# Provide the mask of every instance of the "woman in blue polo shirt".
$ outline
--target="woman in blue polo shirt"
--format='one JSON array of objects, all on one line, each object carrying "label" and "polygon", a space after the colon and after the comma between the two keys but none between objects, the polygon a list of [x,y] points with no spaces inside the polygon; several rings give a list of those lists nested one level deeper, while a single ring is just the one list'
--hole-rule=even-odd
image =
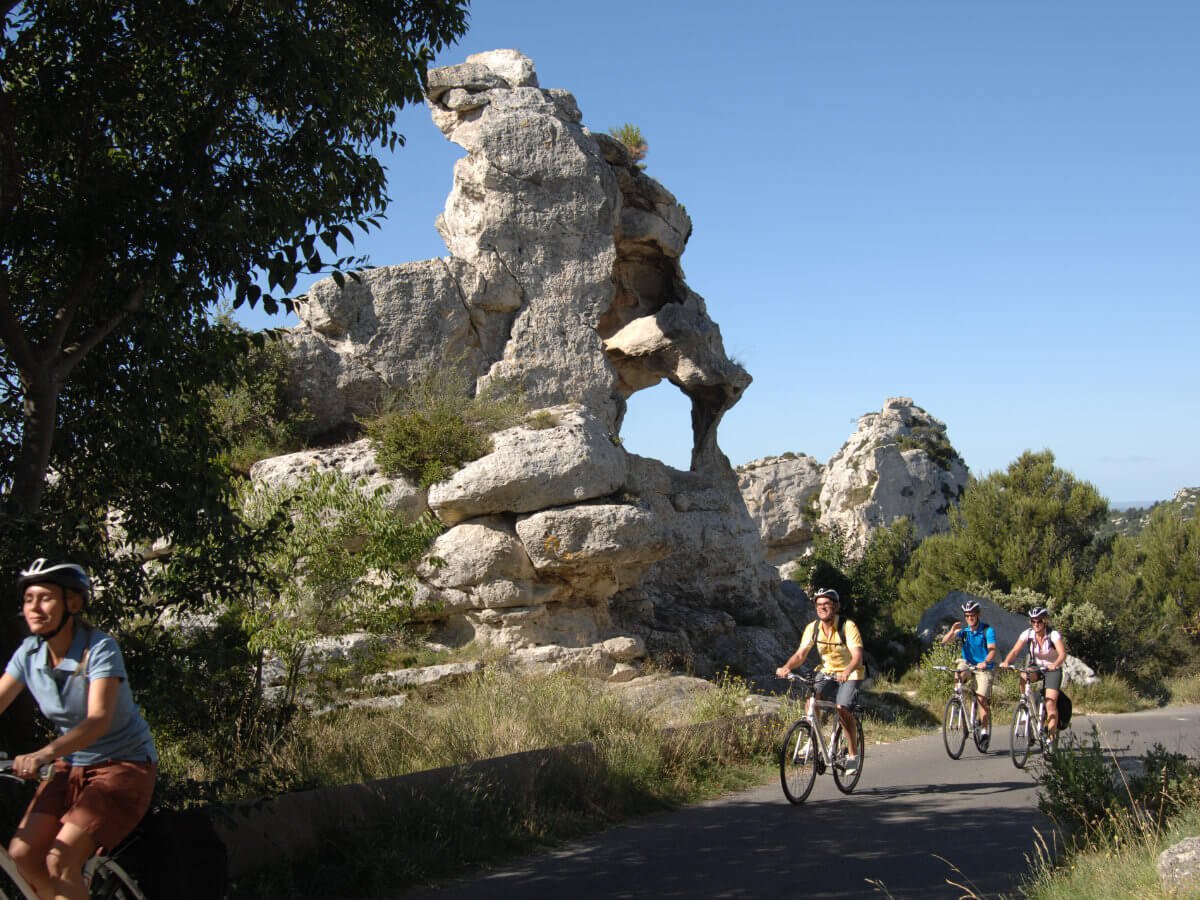
[{"label": "woman in blue polo shirt", "polygon": [[53,764],[53,775],[40,785],[10,844],[9,852],[26,878],[43,897],[88,898],[82,872],[83,864],[99,848],[110,849],[132,831],[149,807],[157,771],[157,756],[152,736],[132,697],[121,652],[113,638],[93,628],[80,616],[92,586],[85,569],[70,562],[51,564],[40,558],[21,574],[22,612],[31,635],[17,649],[0,678],[0,713],[7,709],[24,688],[29,690],[58,735],[39,750],[15,757],[12,771],[23,777],[35,779],[42,767]]}]

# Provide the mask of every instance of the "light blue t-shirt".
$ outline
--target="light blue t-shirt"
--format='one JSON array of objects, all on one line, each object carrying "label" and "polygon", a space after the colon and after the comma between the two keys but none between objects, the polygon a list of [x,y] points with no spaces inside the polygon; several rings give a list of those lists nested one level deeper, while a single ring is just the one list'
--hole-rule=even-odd
[{"label": "light blue t-shirt", "polygon": [[[974,628],[964,628],[959,631],[959,636],[962,642],[962,656],[967,663],[973,666],[985,661],[989,651],[988,647],[996,645],[995,629],[991,626],[980,623]],[[994,662],[988,665],[989,669],[994,667]]]},{"label": "light blue t-shirt", "polygon": [[69,652],[55,668],[51,666],[48,646],[36,637],[29,637],[18,648],[6,667],[6,673],[25,684],[43,713],[62,735],[86,719],[89,679],[113,677],[120,679],[117,703],[109,732],[92,744],[65,757],[71,765],[92,765],[111,760],[157,762],[157,756],[151,732],[133,699],[120,649],[113,637],[94,629],[77,627]]}]

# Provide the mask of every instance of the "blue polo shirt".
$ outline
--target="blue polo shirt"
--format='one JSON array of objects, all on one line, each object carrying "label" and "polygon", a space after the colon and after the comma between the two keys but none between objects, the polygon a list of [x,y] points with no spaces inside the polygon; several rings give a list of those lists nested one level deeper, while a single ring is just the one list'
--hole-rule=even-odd
[{"label": "blue polo shirt", "polygon": [[89,679],[116,677],[120,683],[116,707],[109,732],[89,746],[66,756],[68,764],[83,766],[113,760],[157,762],[157,754],[149,728],[133,699],[120,649],[112,637],[98,630],[77,627],[70,649],[57,666],[51,665],[48,645],[34,637],[29,637],[18,648],[6,667],[5,672],[20,681],[27,687],[43,713],[62,736],[86,718]]},{"label": "blue polo shirt", "polygon": [[[972,666],[984,661],[989,653],[988,645],[996,646],[996,635],[993,627],[980,622],[973,628],[965,627],[959,631],[959,637],[962,642],[962,655],[964,660]],[[987,668],[994,668],[994,660]]]}]

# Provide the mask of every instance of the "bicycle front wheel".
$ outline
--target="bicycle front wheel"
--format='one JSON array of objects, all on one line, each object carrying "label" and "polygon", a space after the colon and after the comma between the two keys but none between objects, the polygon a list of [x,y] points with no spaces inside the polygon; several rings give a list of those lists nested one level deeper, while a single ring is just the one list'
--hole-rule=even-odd
[{"label": "bicycle front wheel", "polygon": [[789,802],[800,805],[805,800],[811,791],[814,784],[817,772],[816,764],[818,751],[813,729],[809,722],[802,720],[794,724],[785,738],[780,753],[779,764],[782,789]]},{"label": "bicycle front wheel", "polygon": [[1023,703],[1018,705],[1013,720],[1011,732],[1011,756],[1013,764],[1019,769],[1023,769],[1028,759],[1034,738],[1032,722],[1029,707]]},{"label": "bicycle front wheel", "polygon": [[947,702],[944,714],[942,731],[945,749],[951,759],[959,759],[963,751],[966,740],[966,716],[962,701],[957,695],[952,695]]},{"label": "bicycle front wheel", "polygon": [[845,732],[840,721],[836,726],[833,741],[834,759],[832,769],[835,784],[842,793],[849,794],[854,790],[861,776],[865,757],[865,747],[861,722],[856,716],[853,725],[855,730],[857,754],[856,764],[853,769],[846,768],[846,760],[849,750]]},{"label": "bicycle front wheel", "polygon": [[109,857],[99,856],[91,859],[85,866],[84,872],[90,883],[89,897],[93,900],[146,900],[144,893],[125,869]]}]

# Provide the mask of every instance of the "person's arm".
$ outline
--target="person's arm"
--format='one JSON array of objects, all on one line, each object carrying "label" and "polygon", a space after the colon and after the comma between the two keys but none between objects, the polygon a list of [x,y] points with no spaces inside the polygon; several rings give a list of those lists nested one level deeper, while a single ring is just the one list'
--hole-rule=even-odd
[{"label": "person's arm", "polygon": [[12,703],[25,687],[24,682],[5,671],[0,677],[0,713],[4,712]]},{"label": "person's arm", "polygon": [[1012,660],[1021,652],[1028,640],[1024,631],[1019,638],[1000,665],[1001,668],[1008,668],[1011,664]]},{"label": "person's arm", "polygon": [[942,644],[946,644],[958,637],[963,627],[963,623],[955,621],[947,632],[942,636],[941,641]]},{"label": "person's arm", "polygon": [[26,777],[31,777],[43,766],[50,764],[56,759],[87,747],[109,732],[116,709],[119,695],[120,679],[116,677],[91,679],[88,690],[87,713],[81,722],[33,753],[16,756],[13,770]]},{"label": "person's arm", "polygon": [[1057,656],[1053,663],[1048,667],[1051,669],[1060,669],[1064,664],[1067,654],[1065,640],[1060,633],[1058,638],[1052,642],[1057,652]]},{"label": "person's arm", "polygon": [[848,664],[844,669],[837,673],[836,677],[839,682],[844,682],[848,680],[850,675],[861,665],[864,649],[861,634],[854,622],[847,620],[845,626],[845,634],[846,646],[851,655]]},{"label": "person's arm", "polygon": [[978,669],[985,670],[990,667],[994,661],[997,654],[997,647],[994,628],[989,626],[985,632],[985,639],[988,652],[984,660],[979,664]]},{"label": "person's arm", "polygon": [[795,653],[783,665],[776,670],[777,677],[786,677],[793,669],[802,665],[809,655],[815,644],[815,637],[804,641],[808,634],[807,628],[802,636],[802,643]]}]

